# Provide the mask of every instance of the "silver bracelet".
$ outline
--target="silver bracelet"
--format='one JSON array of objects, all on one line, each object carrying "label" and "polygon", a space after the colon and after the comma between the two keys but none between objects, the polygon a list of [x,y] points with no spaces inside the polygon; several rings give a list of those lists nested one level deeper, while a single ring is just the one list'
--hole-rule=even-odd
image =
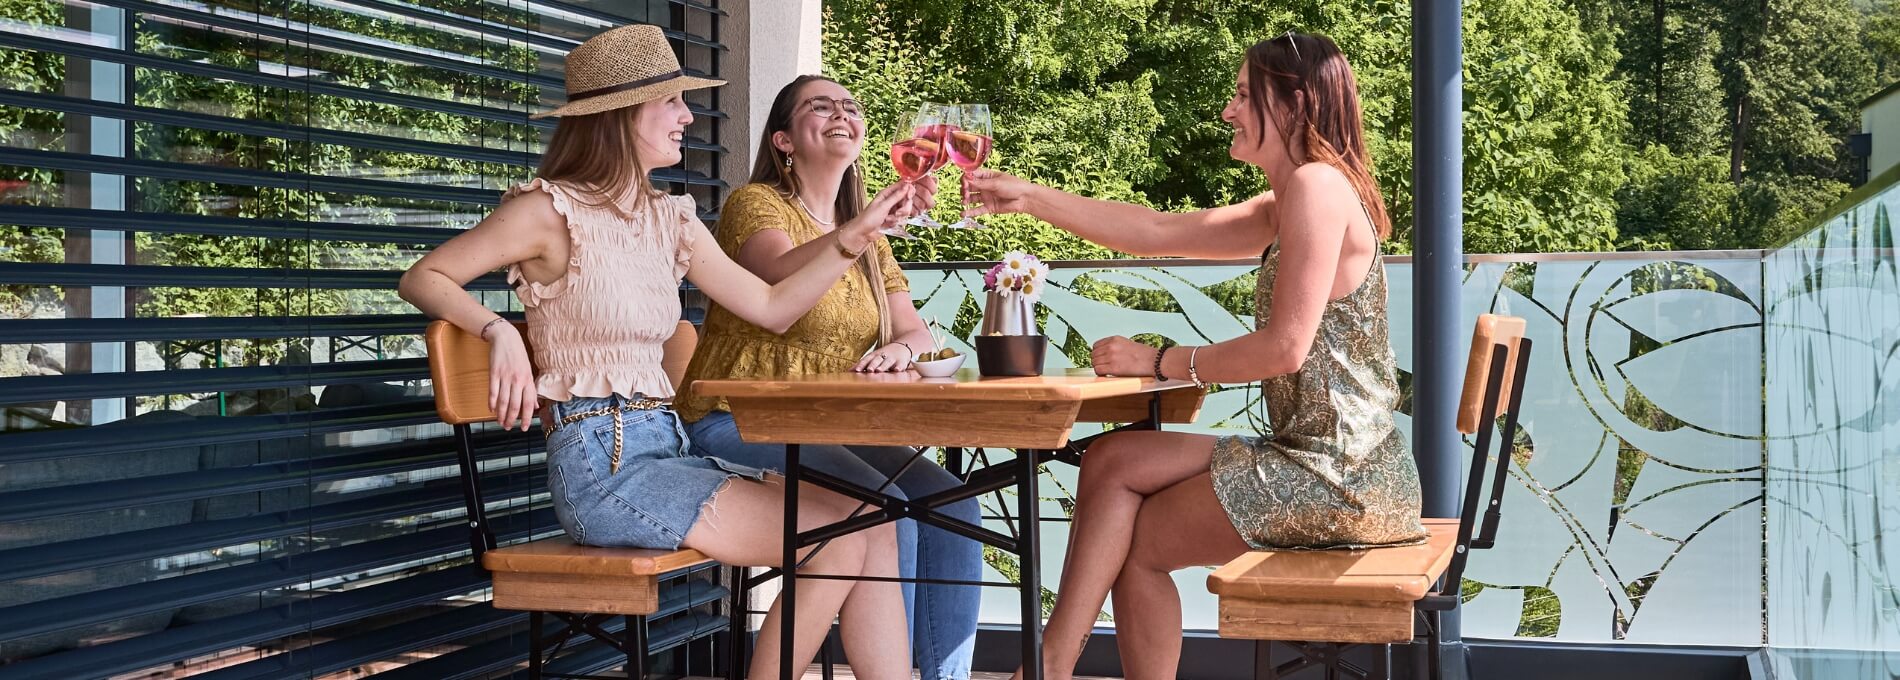
[{"label": "silver bracelet", "polygon": [[1205,389],[1207,385],[1199,378],[1196,363],[1199,345],[1190,350],[1189,375],[1190,380],[1194,383],[1197,388]]}]

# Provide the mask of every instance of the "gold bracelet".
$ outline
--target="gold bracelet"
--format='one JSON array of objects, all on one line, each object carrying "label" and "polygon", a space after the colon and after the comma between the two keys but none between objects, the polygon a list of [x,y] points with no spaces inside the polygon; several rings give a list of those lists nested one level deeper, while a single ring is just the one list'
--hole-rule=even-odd
[{"label": "gold bracelet", "polygon": [[849,259],[855,260],[862,256],[864,250],[853,252],[847,248],[843,241],[842,233],[834,232],[836,235],[836,246],[839,253]]}]

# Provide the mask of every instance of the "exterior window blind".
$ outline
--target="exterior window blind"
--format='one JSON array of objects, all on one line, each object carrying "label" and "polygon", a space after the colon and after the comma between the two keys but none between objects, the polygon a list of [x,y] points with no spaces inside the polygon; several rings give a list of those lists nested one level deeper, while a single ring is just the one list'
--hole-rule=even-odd
[{"label": "exterior window blind", "polygon": [[[394,295],[400,273],[425,251],[483,218],[507,186],[530,178],[553,124],[526,117],[562,97],[562,55],[585,38],[620,24],[661,25],[689,71],[717,78],[722,12],[715,3],[677,0],[0,0],[0,679],[130,677],[509,677],[526,652],[525,616],[488,607],[485,575],[471,567],[452,439],[435,418],[420,333],[427,321]],[[559,532],[545,501],[540,436],[489,430],[476,436],[489,509],[505,542]],[[707,573],[677,578],[652,631],[657,670],[707,675],[710,650],[688,640],[717,620],[704,614],[723,592]],[[670,192],[693,195],[709,220],[721,198],[721,97],[717,88],[687,95],[697,115],[682,164],[654,173]],[[491,309],[517,316],[518,304],[493,274],[470,285]],[[561,670],[585,672],[616,665],[621,653],[598,645]]]}]

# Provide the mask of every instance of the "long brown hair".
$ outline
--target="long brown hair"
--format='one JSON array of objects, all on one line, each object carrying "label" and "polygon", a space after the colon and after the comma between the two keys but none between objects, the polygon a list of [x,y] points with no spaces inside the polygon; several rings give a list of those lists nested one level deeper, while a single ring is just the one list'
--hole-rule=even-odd
[{"label": "long brown hair", "polygon": [[[794,199],[799,189],[797,176],[787,162],[788,155],[777,148],[773,141],[774,134],[789,130],[795,110],[804,101],[797,94],[808,82],[821,81],[837,84],[835,80],[819,75],[801,75],[782,88],[776,95],[761,133],[758,156],[749,182],[772,186],[783,198]],[[833,223],[841,225],[856,218],[864,211],[867,200],[862,170],[855,160],[843,173],[834,203]],[[888,343],[892,336],[892,316],[884,286],[877,248],[873,247],[865,252],[858,262],[870,286],[879,316],[879,343]]]},{"label": "long brown hair", "polygon": [[633,210],[641,209],[660,194],[651,184],[635,151],[637,113],[645,103],[592,114],[560,117],[537,171],[539,177],[552,181],[560,181],[579,189],[579,200],[591,206],[623,213],[627,210],[617,201],[631,194],[634,198]]},{"label": "long brown hair", "polygon": [[[1373,163],[1366,145],[1356,78],[1344,54],[1331,39],[1323,35],[1290,33],[1254,44],[1246,53],[1245,62],[1250,82],[1249,98],[1257,129],[1264,130],[1266,116],[1273,115],[1270,101],[1280,101],[1287,117],[1275,117],[1285,148],[1292,154],[1292,134],[1301,132],[1306,158],[1291,158],[1295,165],[1318,162],[1330,165],[1342,172],[1366,206],[1380,239],[1390,236],[1391,220],[1373,176]],[[1303,107],[1295,93],[1304,92]]]},{"label": "long brown hair", "polygon": [[[796,108],[804,102],[797,94],[807,83],[818,81],[837,83],[834,79],[819,75],[802,75],[783,87],[774,99],[760,137],[759,152],[749,182],[770,185],[789,199],[798,192],[798,179],[786,162],[787,155],[772,144],[775,133],[789,131]],[[866,204],[866,195],[862,172],[855,162],[846,169],[840,184],[834,206],[834,222],[840,224],[854,219],[861,214]]]}]

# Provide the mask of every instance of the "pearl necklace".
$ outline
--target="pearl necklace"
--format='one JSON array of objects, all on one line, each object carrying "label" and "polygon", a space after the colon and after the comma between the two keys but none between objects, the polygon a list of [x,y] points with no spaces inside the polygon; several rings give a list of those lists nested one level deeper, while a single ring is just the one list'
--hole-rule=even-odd
[{"label": "pearl necklace", "polygon": [[813,212],[809,208],[802,200],[802,198],[794,193],[794,199],[796,203],[813,221],[822,226],[826,227],[830,227],[834,226],[834,221],[828,221],[817,218]]}]

